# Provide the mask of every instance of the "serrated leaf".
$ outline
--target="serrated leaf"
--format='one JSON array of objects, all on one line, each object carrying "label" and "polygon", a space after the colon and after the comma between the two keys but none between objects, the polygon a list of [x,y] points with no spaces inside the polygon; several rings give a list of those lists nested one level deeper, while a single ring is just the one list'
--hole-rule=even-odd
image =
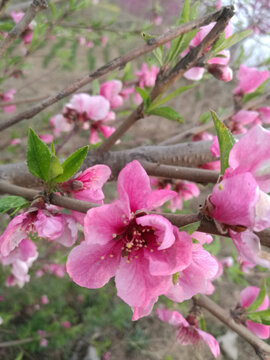
[{"label": "serrated leaf", "polygon": [[251,313],[247,313],[246,316],[247,319],[253,321],[251,322],[259,323],[265,325],[270,325],[270,309],[265,310]]},{"label": "serrated leaf", "polygon": [[150,97],[147,91],[146,90],[136,86],[135,88],[138,93],[139,93],[143,100],[145,106],[145,110],[147,110],[150,104]]},{"label": "serrated leaf", "polygon": [[155,108],[147,112],[147,114],[152,115],[154,115],[166,118],[170,120],[177,121],[182,123],[184,121],[182,117],[173,109],[169,107],[165,106],[166,107],[161,107]]},{"label": "serrated leaf", "polygon": [[184,92],[193,88],[197,84],[193,84],[191,85],[183,86],[174,91],[163,98],[161,100],[160,97],[154,100],[151,104],[149,108],[149,110],[160,106],[174,98],[178,96]]},{"label": "serrated leaf", "polygon": [[263,302],[265,298],[266,294],[266,283],[264,279],[263,281],[260,290],[255,300],[254,301],[246,310],[249,314],[249,312],[253,312],[259,308],[259,307]]},{"label": "serrated leaf", "polygon": [[61,164],[63,169],[63,173],[55,179],[55,182],[60,183],[60,182],[64,182],[71,178],[79,169],[81,166],[88,152],[88,146],[86,146],[81,148],[76,151],[71,155]]},{"label": "serrated leaf", "polygon": [[34,130],[30,128],[29,131],[27,147],[27,165],[30,173],[46,182],[49,172],[50,164],[50,160],[51,156],[48,148],[45,144],[38,136],[34,131]]},{"label": "serrated leaf", "polygon": [[224,174],[225,170],[229,167],[229,155],[232,148],[235,143],[235,140],[229,129],[220,121],[217,115],[214,111],[210,110],[217,134],[219,145],[220,152],[221,174]]},{"label": "serrated leaf", "polygon": [[0,213],[5,213],[13,209],[20,209],[28,206],[29,205],[28,201],[23,198],[19,196],[10,196],[8,195],[1,198],[0,199]]},{"label": "serrated leaf", "polygon": [[200,221],[196,222],[183,226],[179,228],[179,231],[183,231],[187,232],[190,235],[194,233],[198,229],[200,225]]},{"label": "serrated leaf", "polygon": [[63,174],[63,168],[58,158],[54,155],[51,156],[50,168],[49,172],[48,181],[51,183],[53,179],[54,179],[62,174]]},{"label": "serrated leaf", "polygon": [[235,33],[223,41],[220,45],[215,47],[213,51],[211,51],[211,57],[213,57],[220,52],[232,46],[241,41],[252,33],[252,30],[246,30],[239,33]]}]

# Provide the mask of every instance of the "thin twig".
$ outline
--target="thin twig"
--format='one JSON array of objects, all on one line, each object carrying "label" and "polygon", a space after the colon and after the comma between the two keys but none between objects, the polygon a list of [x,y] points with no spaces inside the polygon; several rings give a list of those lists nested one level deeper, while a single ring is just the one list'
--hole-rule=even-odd
[{"label": "thin twig", "polygon": [[92,73],[86,75],[70,85],[31,108],[5,121],[2,121],[0,125],[0,131],[5,129],[25,119],[30,119],[48,107],[68,96],[72,94],[85,85],[118,68],[122,69],[130,61],[145,54],[183,34],[184,34],[194,29],[208,24],[214,21],[217,21],[225,8],[219,10],[187,23],[173,29],[155,38],[155,42],[150,44],[145,44],[131,51],[125,55],[116,58]]},{"label": "thin twig", "polygon": [[[213,122],[209,122],[209,123],[201,125],[199,125],[193,128],[176,135],[159,143],[159,145],[169,145],[176,144],[183,140],[192,135],[195,135],[199,133],[210,129],[214,126]],[[268,93],[258,98],[252,100],[246,103],[241,106],[241,109],[246,110],[255,109],[261,105],[265,102],[270,99],[270,93]],[[223,122],[230,119],[235,113],[235,109],[231,108],[225,115],[221,116],[221,121]]]},{"label": "thin twig", "polygon": [[47,0],[33,0],[33,2],[31,3],[23,17],[14,27],[8,34],[6,38],[0,43],[0,57],[2,57],[10,46],[14,41],[17,38],[25,31],[27,27],[39,12],[47,8],[48,4]]},{"label": "thin twig", "polygon": [[[203,55],[213,44],[226,27],[230,18],[234,15],[233,7],[223,7],[216,24],[213,28],[197,47],[192,48],[189,53],[178,62],[172,70],[166,71],[161,70],[158,76],[154,87],[150,95],[151,101],[152,101],[167,90],[169,86],[170,86],[183,76],[186,71],[195,66],[197,62]],[[144,117],[144,106],[143,103],[136,108],[116,130],[111,136],[106,139],[96,151],[98,153],[103,153],[109,151],[112,147],[134,123]]]},{"label": "thin twig", "polygon": [[[270,353],[270,346],[265,342],[259,338],[244,326],[235,322],[229,313],[229,312],[225,310],[218,305],[216,303],[206,296],[201,294],[198,298],[195,298],[195,303],[204,308],[218,319],[228,327],[230,328],[243,338],[253,346],[256,352],[263,354],[264,353]],[[264,359],[268,359],[265,356]]]},{"label": "thin twig", "polygon": [[17,105],[25,104],[39,101],[44,99],[48,96],[40,96],[38,97],[30,98],[17,100],[5,102],[0,102],[0,107],[4,107],[8,106]]}]

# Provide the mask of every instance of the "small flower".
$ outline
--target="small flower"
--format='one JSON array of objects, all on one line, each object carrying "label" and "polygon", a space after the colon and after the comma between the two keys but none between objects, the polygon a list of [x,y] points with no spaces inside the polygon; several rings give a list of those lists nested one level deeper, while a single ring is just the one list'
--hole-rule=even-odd
[{"label": "small flower", "polygon": [[71,325],[69,321],[63,321],[61,324],[61,326],[67,329],[68,329],[72,326]]},{"label": "small flower", "polygon": [[[260,291],[259,287],[250,286],[241,291],[241,305],[243,309],[247,308],[254,302]],[[247,320],[246,325],[250,331],[251,331],[256,335],[262,339],[265,339],[269,338],[270,332],[270,327],[266,325],[255,323],[251,321]],[[269,307],[269,299],[267,295],[266,295],[263,302],[262,303],[256,310],[256,311],[267,310]]]},{"label": "small flower", "polygon": [[41,302],[44,306],[45,305],[49,303],[49,299],[48,299],[47,295],[42,295],[41,298]]},{"label": "small flower", "polygon": [[190,315],[185,319],[179,312],[175,311],[171,311],[167,309],[157,309],[157,314],[160,319],[161,320],[170,324],[176,327],[177,331],[177,339],[181,345],[198,345],[202,341],[204,341],[211,351],[215,358],[219,357],[220,352],[220,348],[218,343],[216,339],[210,334],[199,329],[196,317],[192,315]]},{"label": "small flower", "polygon": [[[4,93],[0,93],[0,101],[4,102],[8,102],[12,101],[16,92],[16,90],[14,89],[10,89],[10,90]],[[2,108],[5,113],[13,113],[16,109],[16,105],[6,105],[8,106],[3,106]]]}]

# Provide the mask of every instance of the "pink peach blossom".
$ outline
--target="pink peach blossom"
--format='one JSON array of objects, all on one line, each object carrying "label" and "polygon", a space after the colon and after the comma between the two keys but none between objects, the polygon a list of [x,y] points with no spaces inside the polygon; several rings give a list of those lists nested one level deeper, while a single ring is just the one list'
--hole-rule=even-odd
[{"label": "pink peach blossom", "polygon": [[116,108],[122,105],[123,103],[123,99],[121,95],[120,95],[122,88],[122,82],[118,80],[112,80],[102,84],[100,87],[100,94],[108,100],[110,104],[111,109]]},{"label": "pink peach blossom", "polygon": [[44,143],[49,144],[53,141],[53,135],[49,134],[40,134],[38,135],[39,137]]},{"label": "pink peach blossom", "polygon": [[14,145],[13,146],[17,145],[21,143],[21,139],[19,138],[15,138],[10,140],[10,145]]},{"label": "pink peach blossom", "polygon": [[260,71],[253,67],[247,67],[243,64],[241,64],[239,70],[237,74],[238,84],[237,88],[234,90],[234,94],[243,96],[246,93],[251,93],[255,91],[264,81],[268,79],[269,75],[269,71],[268,70],[262,71]]},{"label": "pink peach blossom", "polygon": [[[139,84],[139,88],[150,87],[154,86],[159,70],[159,68],[153,65],[149,68],[151,69],[149,71],[148,66],[146,63],[143,63],[140,70],[136,71],[135,74],[138,78]],[[140,103],[142,100],[141,96],[136,92],[135,95],[135,101],[136,103]]]},{"label": "pink peach blossom", "polygon": [[[14,95],[16,92],[16,90],[14,89],[10,89],[10,90],[4,93],[0,93],[0,101],[5,102],[9,102],[13,100],[14,99]],[[3,106],[2,108],[5,113],[13,113],[16,109],[16,105],[6,105],[8,106]]]},{"label": "pink peach blossom", "polygon": [[41,302],[44,306],[45,305],[49,303],[49,299],[48,299],[47,295],[42,295],[41,298]]},{"label": "pink peach blossom", "polygon": [[[31,43],[33,38],[33,30],[36,25],[36,21],[32,21],[27,27],[21,35],[21,37],[23,41],[26,45]],[[16,24],[20,22],[24,15],[24,12],[20,12],[12,11],[11,14],[11,16],[13,20],[15,23]]]},{"label": "pink peach blossom", "polygon": [[68,329],[72,326],[71,325],[69,321],[63,321],[61,324],[61,326],[67,329]]},{"label": "pink peach blossom", "polygon": [[213,76],[219,80],[226,82],[228,82],[232,80],[233,76],[233,72],[231,68],[225,65],[217,64],[218,63],[214,63],[207,66],[207,68],[208,72],[212,74]]},{"label": "pink peach blossom", "polygon": [[67,271],[70,276],[78,285],[90,288],[99,288],[106,284],[111,277],[115,276],[116,287],[118,296],[133,308],[133,321],[150,313],[159,295],[164,294],[170,286],[172,274],[185,268],[189,265],[191,257],[191,238],[184,232],[181,236],[177,235],[178,230],[172,226],[168,220],[161,216],[153,214],[148,215],[147,211],[161,205],[177,194],[169,190],[161,190],[151,191],[150,180],[145,171],[138,161],[134,160],[121,171],[118,178],[118,193],[120,199],[110,204],[91,209],[87,213],[84,223],[85,241],[73,249],[69,255],[67,263]]},{"label": "pink peach blossom", "polygon": [[[109,167],[105,165],[96,165],[87,169],[76,177],[67,181],[67,182],[61,184],[62,189],[69,194],[74,198],[79,200],[86,201],[98,204],[103,204],[104,194],[102,188],[105,183],[109,178],[111,174],[111,171]],[[84,214],[77,212],[72,210],[72,214],[76,219],[79,223],[83,224]]]},{"label": "pink peach blossom", "polygon": [[[242,290],[240,295],[241,297],[241,305],[244,309],[249,307],[255,300],[258,295],[260,290],[258,287],[250,286]],[[270,328],[269,326],[257,323],[247,320],[246,325],[250,331],[251,331],[260,338],[265,339],[269,338],[270,332]],[[266,295],[263,302],[262,303],[256,310],[257,311],[267,310],[269,307],[269,299],[267,295]]]},{"label": "pink peach blossom", "polygon": [[211,351],[215,358],[219,357],[220,351],[219,345],[217,341],[213,336],[206,332],[205,332],[198,328],[198,324],[197,319],[194,315],[190,315],[185,319],[179,312],[166,309],[157,309],[156,311],[158,316],[161,320],[170,324],[177,328],[177,339],[181,345],[198,345],[202,341],[204,341]]},{"label": "pink peach blossom", "polygon": [[241,110],[236,113],[236,114],[232,116],[231,120],[237,123],[241,123],[243,125],[249,124],[249,125],[253,126],[261,122],[259,118],[260,113],[256,111],[246,110]]},{"label": "pink peach blossom", "polygon": [[260,113],[261,121],[265,124],[269,124],[270,122],[270,107],[262,107],[258,109],[259,113]]},{"label": "pink peach blossom", "polygon": [[[269,261],[259,258],[260,246],[260,242],[258,236],[252,231],[261,231],[270,226],[270,198],[267,194],[270,190],[270,172],[269,167],[270,161],[269,157],[270,145],[270,132],[259,126],[255,126],[235,144],[230,153],[229,160],[230,167],[226,170],[222,180],[214,186],[210,199],[213,208],[210,212],[212,217],[219,222],[229,226],[229,232],[234,242],[237,249],[244,260],[253,263],[268,267],[270,266]],[[237,230],[240,225],[241,229],[240,232]]]}]

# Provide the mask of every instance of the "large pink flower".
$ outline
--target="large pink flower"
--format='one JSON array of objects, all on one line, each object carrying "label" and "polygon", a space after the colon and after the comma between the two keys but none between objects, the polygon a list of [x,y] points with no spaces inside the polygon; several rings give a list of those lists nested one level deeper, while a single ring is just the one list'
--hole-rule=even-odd
[{"label": "large pink flower", "polygon": [[[258,295],[260,290],[258,287],[250,286],[241,291],[241,304],[242,308],[248,308],[255,300]],[[266,325],[255,323],[251,321],[247,320],[246,325],[250,331],[251,331],[259,337],[263,339],[267,339],[269,337],[270,333],[270,327]],[[269,306],[269,299],[267,295],[266,295],[264,300],[262,303],[256,310],[257,311],[267,310]]]},{"label": "large pink flower", "polygon": [[198,345],[202,341],[204,341],[211,351],[215,358],[219,357],[220,351],[219,344],[215,338],[210,334],[198,328],[198,325],[196,317],[190,314],[186,319],[177,311],[173,311],[166,309],[157,309],[157,314],[160,319],[161,320],[170,324],[176,327],[177,331],[177,339],[181,345]]},{"label": "large pink flower", "polygon": [[237,88],[234,90],[234,94],[240,95],[244,95],[246,93],[250,93],[255,91],[264,81],[268,79],[269,75],[269,71],[268,70],[262,71],[260,71],[255,68],[251,67],[251,68],[247,67],[243,64],[241,64],[239,70],[237,74],[238,84]]},{"label": "large pink flower", "polygon": [[[261,231],[270,226],[270,198],[267,194],[270,190],[270,132],[257,125],[252,129],[236,143],[230,153],[229,160],[230,167],[226,170],[222,180],[216,184],[210,197],[210,201],[214,208],[211,212],[211,216],[219,222],[229,226],[230,235],[234,242],[243,259],[249,262],[269,267],[269,262],[259,257],[260,244],[259,239],[252,231]],[[238,232],[239,227],[242,232]]]},{"label": "large pink flower", "polygon": [[115,276],[118,297],[119,296],[134,309],[133,321],[150,313],[157,297],[167,291],[171,283],[171,275],[186,268],[189,264],[191,259],[191,238],[185,233],[178,237],[177,234],[178,230],[172,226],[170,222],[161,215],[149,214],[145,212],[159,206],[176,195],[171,190],[161,190],[151,191],[150,180],[140,163],[136,160],[126,165],[119,175],[118,182],[118,193],[120,199],[111,204],[88,210],[84,223],[85,241],[71,251],[67,263],[67,270],[71,278],[79,285],[89,288],[99,288],[106,284],[111,277]]}]

